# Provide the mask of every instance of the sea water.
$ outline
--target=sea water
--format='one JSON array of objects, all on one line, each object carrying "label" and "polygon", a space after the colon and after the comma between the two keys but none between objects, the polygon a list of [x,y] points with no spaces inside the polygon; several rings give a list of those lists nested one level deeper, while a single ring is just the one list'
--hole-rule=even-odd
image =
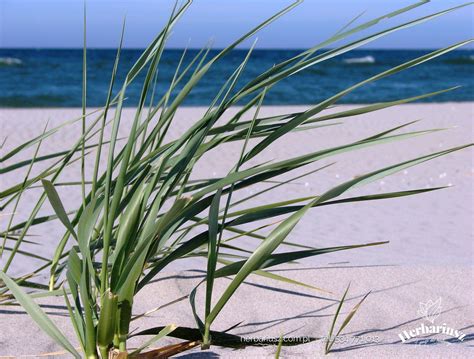
[{"label": "sea water", "polygon": [[[82,49],[0,49],[0,107],[70,107],[81,106],[82,80]],[[426,54],[430,50],[356,50],[316,65],[294,75],[271,88],[264,101],[264,105],[315,104],[356,83],[409,60]],[[382,101],[390,101],[436,91],[458,85],[463,86],[454,91],[422,100],[423,102],[474,101],[474,50],[458,50],[431,61],[364,86],[343,97],[338,103],[370,103]],[[224,82],[240,64],[246,54],[246,50],[234,50],[221,60],[215,63],[208,73],[185,99],[184,106],[206,106],[210,104]],[[102,106],[105,102],[116,50],[89,49],[87,53],[87,106]],[[255,50],[239,80],[236,89],[243,86],[260,73],[278,63],[299,54],[298,50]],[[166,50],[160,63],[155,95],[155,99],[164,94],[172,79],[183,50]],[[127,72],[140,55],[142,50],[122,49],[116,84],[115,93],[119,90]],[[125,106],[136,106],[141,92],[144,74],[127,88]],[[187,50],[182,69],[197,54],[198,50]],[[208,53],[208,59],[217,54],[217,49]]]}]

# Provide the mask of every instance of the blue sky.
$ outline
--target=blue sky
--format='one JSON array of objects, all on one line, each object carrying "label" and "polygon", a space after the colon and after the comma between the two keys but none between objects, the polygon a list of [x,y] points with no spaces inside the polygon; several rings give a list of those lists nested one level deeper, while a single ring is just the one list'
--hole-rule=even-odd
[{"label": "blue sky", "polygon": [[[67,48],[82,47],[83,0],[0,0],[0,47],[55,48]],[[362,20],[367,20],[417,1],[400,0],[306,0],[303,4],[259,34],[258,48],[304,48],[312,45],[331,35],[356,15],[366,10]],[[182,48],[189,43],[191,47],[201,47],[211,38],[214,42],[214,47],[223,47],[255,25],[291,2],[286,0],[195,0],[193,4],[176,28],[169,43],[169,47]],[[125,47],[134,48],[145,47],[165,22],[174,1],[164,0],[87,0],[88,25],[88,46],[94,48],[114,48],[117,44],[123,17],[127,16]],[[473,15],[474,6],[470,6],[416,27],[393,34],[372,44],[371,48],[437,48],[472,37],[474,33]],[[384,23],[385,27],[391,25],[464,3],[457,0],[435,0],[409,13]]]}]

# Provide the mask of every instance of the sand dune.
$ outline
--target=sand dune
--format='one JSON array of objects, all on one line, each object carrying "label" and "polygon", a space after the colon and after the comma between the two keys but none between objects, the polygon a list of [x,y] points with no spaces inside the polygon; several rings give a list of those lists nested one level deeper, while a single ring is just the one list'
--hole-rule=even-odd
[{"label": "sand dune", "polygon": [[[291,235],[291,240],[317,247],[390,240],[388,245],[337,253],[303,260],[300,265],[276,269],[276,273],[332,291],[332,295],[265,279],[250,278],[217,319],[214,329],[221,330],[243,321],[232,333],[248,337],[308,336],[320,338],[326,335],[339,298],[350,281],[351,287],[345,313],[368,291],[373,291],[345,332],[346,336],[334,348],[333,357],[396,357],[465,358],[473,355],[474,324],[473,285],[474,248],[473,243],[473,149],[469,149],[434,160],[351,192],[351,196],[373,193],[442,186],[453,186],[447,189],[407,198],[323,207],[311,211]],[[267,193],[254,203],[266,203],[289,198],[319,194],[331,186],[370,170],[472,141],[474,103],[446,103],[405,105],[363,116],[341,120],[342,124],[292,134],[280,140],[258,158],[259,162],[275,159],[282,159],[327,147],[362,139],[389,128],[415,120],[422,120],[405,129],[449,128],[442,131],[399,142],[373,147],[321,161],[321,166],[337,161],[334,165],[286,187]],[[61,350],[42,334],[20,308],[0,307],[0,356],[36,354]],[[199,279],[205,266],[202,260],[176,262],[138,296],[136,314],[148,310],[187,294]],[[7,136],[5,151],[40,133],[48,119],[51,127],[80,115],[80,109],[0,109],[1,138]],[[232,144],[198,162],[195,178],[224,175],[231,167],[240,149],[238,144]],[[136,323],[137,327],[144,328],[172,323],[194,327],[189,301],[185,300]],[[275,347],[252,348],[239,352],[213,347],[208,351],[192,350],[181,357],[227,358],[274,357]],[[41,245],[34,247],[35,253],[46,256],[51,254],[63,231],[61,225],[38,225],[33,231]],[[461,342],[445,334],[426,334],[402,343],[398,334],[418,328],[421,324],[451,327],[467,334]],[[65,149],[78,138],[80,126],[79,122],[62,130],[42,145],[41,154]],[[323,357],[323,340],[283,349],[281,357]],[[181,133],[203,112],[204,108],[184,108],[179,111],[171,137]],[[44,303],[54,306],[46,308],[65,332],[73,336],[73,332],[63,315],[62,300],[49,300]],[[26,193],[14,222],[25,219],[42,190],[37,188]],[[441,298],[441,311],[432,324],[419,310],[421,304]],[[80,188],[60,187],[59,192],[68,208],[74,208],[80,201]],[[29,271],[39,263],[18,256],[10,274],[18,275]],[[297,111],[303,107],[264,107],[263,115]],[[126,137],[134,110],[126,108],[120,135]],[[1,188],[5,189],[18,182],[18,173],[1,176]],[[79,166],[71,166],[59,182],[68,182],[78,177]],[[218,290],[224,290],[228,281],[224,279],[218,281]],[[46,203],[41,214],[52,214],[52,208]],[[5,165],[27,158],[29,152]],[[92,174],[92,163],[88,163],[87,173]],[[249,240],[244,245],[256,245]]]}]

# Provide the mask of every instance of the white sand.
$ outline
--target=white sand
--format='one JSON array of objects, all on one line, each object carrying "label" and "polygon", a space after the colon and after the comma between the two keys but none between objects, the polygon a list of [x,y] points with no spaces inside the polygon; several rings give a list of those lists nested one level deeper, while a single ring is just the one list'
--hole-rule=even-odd
[{"label": "white sand", "polygon": [[[318,247],[389,240],[389,245],[336,253],[307,259],[281,274],[333,291],[333,296],[261,278],[252,278],[243,286],[215,322],[215,330],[222,330],[240,321],[245,322],[231,333],[253,337],[305,335],[319,337],[326,335],[336,304],[347,284],[351,281],[350,302],[344,309],[345,314],[367,291],[373,291],[345,332],[348,336],[334,347],[337,351],[331,356],[354,357],[430,357],[439,358],[472,356],[474,335],[473,280],[473,150],[468,149],[429,162],[365,187],[350,191],[350,196],[364,194],[449,185],[454,187],[417,196],[390,200],[322,207],[311,211],[296,228],[289,239]],[[259,156],[258,161],[280,159],[363,138],[397,125],[419,119],[423,120],[402,131],[435,128],[450,128],[449,130],[329,158],[316,166],[337,162],[334,166],[261,197],[262,203],[317,194],[334,185],[359,174],[421,155],[472,142],[474,105],[470,103],[448,104],[406,105],[355,118],[343,120],[343,125],[290,134]],[[0,356],[41,353],[60,350],[17,308],[0,307]],[[51,127],[80,114],[79,109],[1,109],[0,114],[1,137],[8,136],[5,152],[40,132],[49,118]],[[146,289],[137,300],[136,314],[148,310],[188,293],[205,267],[201,260],[173,263],[160,278],[164,278]],[[467,335],[462,344],[442,334],[427,336],[437,340],[426,346],[413,339],[407,344],[400,343],[399,333],[430,323],[418,313],[419,302],[442,299],[442,312],[434,323],[463,331]],[[241,147],[231,143],[198,164],[194,177],[222,176],[229,170]],[[137,324],[142,328],[172,323],[188,326],[195,326],[188,301],[182,301]],[[255,348],[237,352],[214,347],[208,352],[193,351],[188,357],[273,357],[275,347]],[[46,256],[52,253],[63,228],[49,224],[33,229],[41,246],[35,246],[35,253]],[[43,144],[41,155],[67,148],[79,136],[80,124],[65,128]],[[317,342],[284,349],[281,357],[323,357],[323,342]],[[202,113],[203,108],[184,108],[178,114],[173,135],[180,133]],[[25,219],[41,190],[26,193],[14,222]],[[80,200],[78,188],[62,187],[59,193],[70,209]],[[14,275],[27,272],[37,264],[28,259],[18,257],[10,273]],[[268,107],[263,109],[264,115],[302,110],[295,107]],[[21,175],[6,174],[1,179],[2,190],[18,182]],[[134,110],[126,109],[120,135],[126,136]],[[72,166],[60,180],[70,181],[78,177],[78,166]],[[64,317],[56,314],[55,319],[72,337],[72,331]],[[15,157],[7,165],[28,157],[32,151]],[[228,281],[224,278],[218,282],[218,290],[223,290]],[[41,213],[53,213],[47,203]],[[87,173],[92,174],[92,164],[88,164]],[[7,222],[2,216],[2,230]]]}]

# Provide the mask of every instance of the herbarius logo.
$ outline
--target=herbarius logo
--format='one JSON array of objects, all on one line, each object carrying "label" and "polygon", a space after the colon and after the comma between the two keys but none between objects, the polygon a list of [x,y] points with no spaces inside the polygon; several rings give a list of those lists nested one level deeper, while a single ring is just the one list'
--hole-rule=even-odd
[{"label": "herbarius logo", "polygon": [[429,301],[425,303],[421,302],[419,304],[418,314],[425,318],[426,319],[433,324],[435,320],[439,315],[441,312],[441,297],[435,301],[429,300]]},{"label": "herbarius logo", "polygon": [[444,334],[456,338],[460,341],[463,341],[466,335],[460,331],[448,326],[445,322],[441,325],[434,325],[435,320],[440,316],[442,306],[441,305],[442,299],[440,297],[435,301],[429,300],[426,302],[420,302],[419,305],[418,314],[432,324],[427,326],[423,323],[419,326],[410,330],[405,330],[398,335],[402,343],[406,342],[408,340],[421,335],[430,334]]}]

